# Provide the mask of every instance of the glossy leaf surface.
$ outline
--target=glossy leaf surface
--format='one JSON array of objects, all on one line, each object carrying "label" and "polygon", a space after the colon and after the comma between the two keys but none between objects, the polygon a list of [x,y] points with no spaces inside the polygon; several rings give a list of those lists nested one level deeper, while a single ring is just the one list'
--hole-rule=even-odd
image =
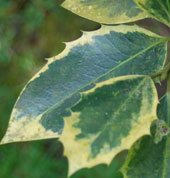
[{"label": "glossy leaf surface", "polygon": [[[146,136],[142,138],[139,142],[135,144],[129,152],[129,154],[127,158],[127,160],[122,170],[124,177],[129,178],[135,178],[133,177],[141,178],[145,177],[146,178],[169,178],[170,176],[170,171],[169,167],[170,161],[170,134],[166,135],[168,136],[163,137],[162,141],[157,144],[155,144],[153,138],[149,136]],[[161,120],[165,121],[170,127],[170,96],[167,94],[161,101],[158,108],[158,116]],[[162,127],[162,131],[165,132],[167,131],[166,128]]]},{"label": "glossy leaf surface", "polygon": [[13,110],[6,135],[1,143],[6,143],[10,142],[32,140],[59,137],[62,133],[64,126],[64,122],[63,118],[70,115],[70,108],[78,102],[81,97],[80,93],[95,87],[96,83],[120,76],[131,75],[135,74],[140,75],[149,75],[157,72],[163,68],[166,56],[166,47],[168,39],[154,34],[136,26],[123,26],[125,25],[113,27],[105,26],[98,30],[93,32],[85,32],[81,38],[73,42],[66,44],[66,49],[59,55],[50,59],[45,67],[35,76],[31,80],[23,90]]},{"label": "glossy leaf surface", "polygon": [[110,24],[121,23],[129,22],[134,21],[145,18],[147,17],[146,13],[144,13],[141,9],[137,7],[136,3],[132,0],[106,0],[65,0],[62,6],[67,9],[78,15],[89,19],[100,23]]}]

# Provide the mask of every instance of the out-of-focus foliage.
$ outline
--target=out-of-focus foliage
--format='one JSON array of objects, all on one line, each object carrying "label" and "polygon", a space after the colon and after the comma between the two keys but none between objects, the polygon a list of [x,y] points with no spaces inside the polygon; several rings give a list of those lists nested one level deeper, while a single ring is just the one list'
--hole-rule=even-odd
[{"label": "out-of-focus foliage", "polygon": [[27,144],[14,144],[10,145],[2,146],[0,150],[0,162],[1,166],[0,173],[0,177],[5,178],[56,178],[58,174],[60,178],[66,178],[68,165],[67,163],[67,159],[62,156],[62,151],[61,153],[62,148],[60,143],[56,141],[50,142],[40,142],[33,143]]}]

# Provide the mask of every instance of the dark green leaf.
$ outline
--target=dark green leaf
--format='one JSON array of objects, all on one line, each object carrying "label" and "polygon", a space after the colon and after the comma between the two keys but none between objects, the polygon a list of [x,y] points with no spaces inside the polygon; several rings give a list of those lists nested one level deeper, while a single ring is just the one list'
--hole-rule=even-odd
[{"label": "dark green leaf", "polygon": [[[126,178],[169,178],[170,176],[170,167],[169,169],[170,161],[170,134],[168,134],[168,132],[167,127],[162,127],[162,131],[160,132],[163,132],[168,135],[164,137],[163,137],[162,141],[157,144],[155,143],[153,138],[150,136],[145,136],[134,145],[129,152],[126,163],[125,164],[122,170],[122,172]],[[163,121],[165,121],[170,127],[170,97],[167,93],[161,100],[160,104],[158,108],[158,117]]]}]

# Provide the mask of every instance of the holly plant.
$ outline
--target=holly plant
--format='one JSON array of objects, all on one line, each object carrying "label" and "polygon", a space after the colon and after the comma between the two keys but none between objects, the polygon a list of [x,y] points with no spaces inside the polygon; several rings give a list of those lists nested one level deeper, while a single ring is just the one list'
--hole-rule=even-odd
[{"label": "holly plant", "polygon": [[[170,0],[66,0],[60,5],[78,15],[97,22],[101,24],[101,28],[95,31],[88,32],[84,32],[80,38],[74,41],[67,43],[64,51],[58,55],[48,59],[48,63],[31,79],[22,91],[13,109],[7,131],[0,144],[41,139],[58,138],[64,144],[64,155],[67,156],[69,163],[69,176],[81,168],[89,168],[101,163],[110,164],[116,155],[124,150],[130,150],[122,167],[118,170],[113,170],[113,175],[120,170],[125,178],[170,178],[170,136],[169,132],[170,120],[170,73],[169,75],[170,64],[167,59],[167,47],[170,37],[160,36],[154,33],[136,25],[122,25],[122,23],[133,22],[141,19],[152,18],[170,27]],[[167,80],[167,91],[163,97],[159,99],[157,90],[155,84],[163,81]]]}]

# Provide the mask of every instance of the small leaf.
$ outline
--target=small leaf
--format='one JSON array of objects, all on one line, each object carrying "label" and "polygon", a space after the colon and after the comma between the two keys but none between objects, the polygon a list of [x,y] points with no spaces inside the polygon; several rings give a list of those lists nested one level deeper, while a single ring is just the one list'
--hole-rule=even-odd
[{"label": "small leaf", "polygon": [[64,145],[64,153],[67,157],[69,161],[69,175],[81,168],[86,167],[91,167],[97,164],[102,163],[110,164],[111,161],[115,155],[125,149],[129,149],[134,142],[142,136],[150,133],[150,126],[153,120],[157,119],[156,112],[158,101],[156,89],[153,82],[149,77],[133,76],[128,76],[124,77],[120,77],[97,84],[96,87],[87,92],[83,93],[81,101],[71,108],[73,114],[69,117],[65,117],[65,125],[63,133],[60,139]]},{"label": "small leaf", "polygon": [[136,26],[126,26],[122,25],[117,27],[103,26],[99,30],[92,32],[84,32],[84,35],[79,39],[73,42],[66,44],[66,49],[59,55],[50,59],[47,64],[39,73],[35,75],[23,90],[14,107],[7,132],[1,143],[7,143],[11,142],[32,140],[50,138],[56,138],[61,135],[64,127],[63,117],[70,115],[70,108],[81,99],[80,93],[95,87],[96,83],[120,76],[131,75],[135,74],[142,75],[154,74],[163,68],[166,57],[166,48],[168,39],[154,34]]},{"label": "small leaf", "polygon": [[155,132],[154,141],[156,144],[160,142],[164,136],[168,135],[169,131],[169,127],[166,123],[165,121],[161,120],[156,120],[156,128]]},{"label": "small leaf", "polygon": [[78,15],[89,19],[100,23],[110,24],[121,23],[129,22],[134,21],[148,17],[147,16],[146,12],[145,14],[141,9],[139,9],[133,0],[120,0],[112,0],[106,1],[108,0],[65,0],[62,6],[67,9]]},{"label": "small leaf", "polygon": [[[169,167],[170,159],[170,134],[169,132],[168,134],[166,129],[166,134],[167,136],[162,137],[162,141],[157,144],[154,143],[154,139],[152,137],[148,136],[143,137],[140,141],[140,147],[139,145],[136,149],[136,144],[131,148],[128,154],[127,160],[124,165],[122,169],[122,173],[123,173],[125,178],[169,178],[170,176],[170,171]],[[160,120],[166,122],[170,127],[170,96],[167,94],[162,98],[159,106],[158,107],[158,115],[160,119]]]},{"label": "small leaf", "polygon": [[170,1],[168,0],[134,0],[139,6],[142,9],[147,13],[148,13],[149,16],[154,18],[161,22],[166,24],[166,25],[170,26]]}]

